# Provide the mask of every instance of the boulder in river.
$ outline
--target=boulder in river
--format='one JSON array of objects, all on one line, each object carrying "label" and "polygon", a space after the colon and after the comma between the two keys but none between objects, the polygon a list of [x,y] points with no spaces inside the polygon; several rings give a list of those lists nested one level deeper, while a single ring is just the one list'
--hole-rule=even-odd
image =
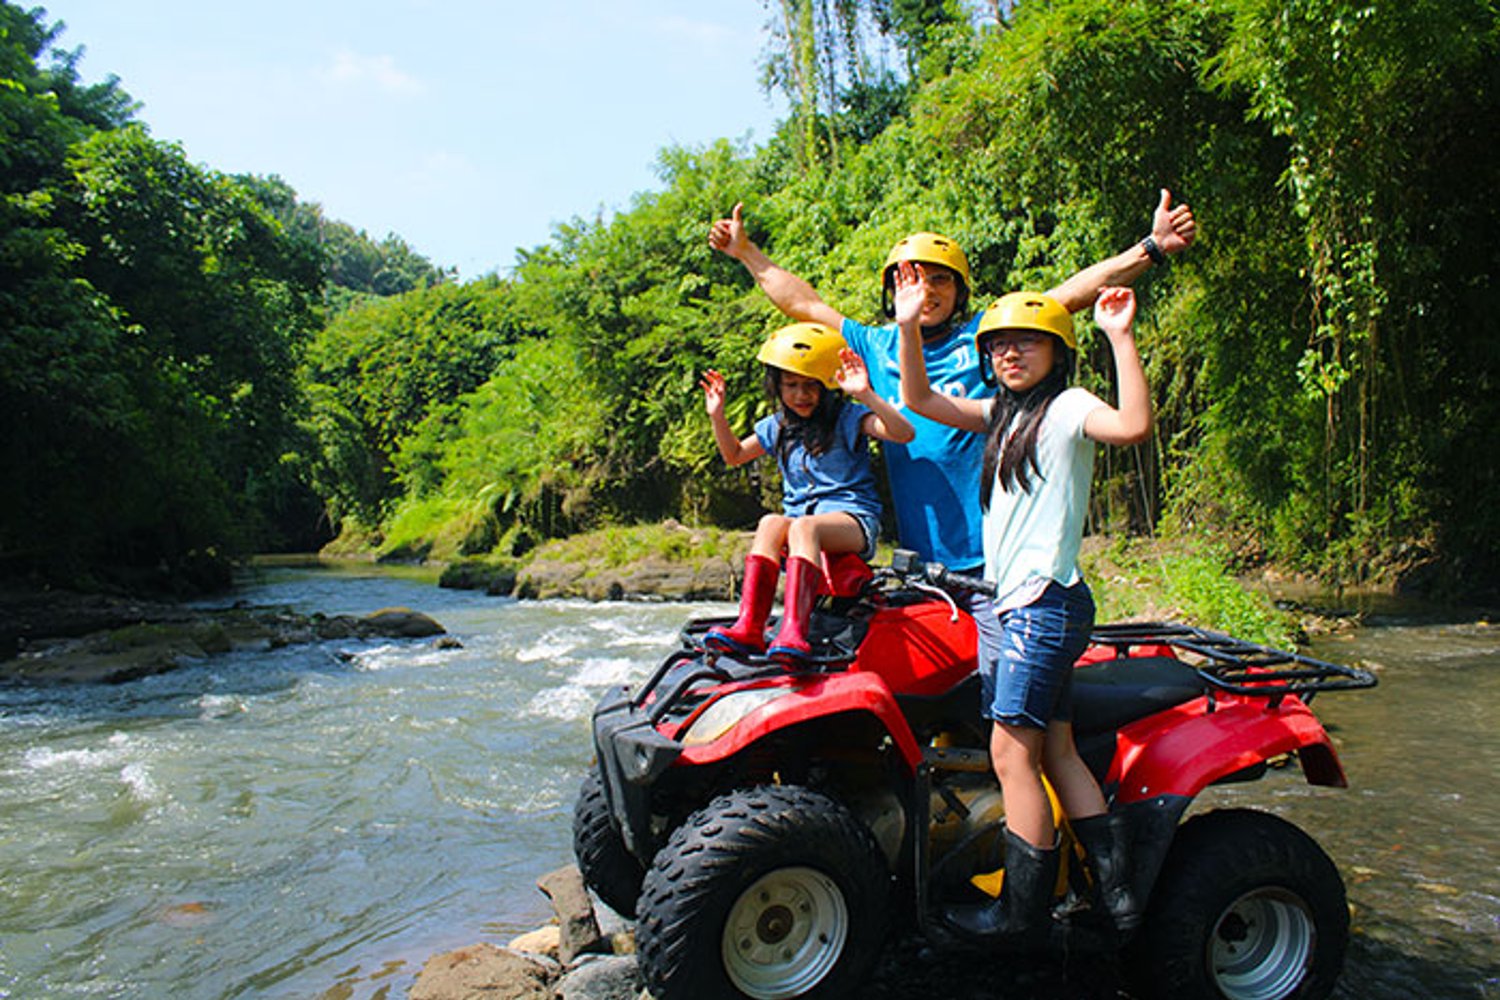
[{"label": "boulder in river", "polygon": [[361,633],[400,638],[423,638],[446,633],[443,626],[427,615],[404,607],[392,607],[378,610],[361,618]]},{"label": "boulder in river", "polygon": [[427,961],[410,992],[410,1000],[553,1000],[556,971],[538,960],[486,943],[480,943],[437,955]]}]

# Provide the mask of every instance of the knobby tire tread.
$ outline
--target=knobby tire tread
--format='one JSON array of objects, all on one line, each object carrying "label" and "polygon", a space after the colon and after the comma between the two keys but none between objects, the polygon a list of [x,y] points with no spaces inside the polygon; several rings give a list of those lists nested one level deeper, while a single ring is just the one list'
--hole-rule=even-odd
[{"label": "knobby tire tread", "polygon": [[[852,923],[844,958],[807,997],[845,996],[872,963],[884,938],[888,884],[884,857],[869,830],[845,808],[821,793],[797,786],[766,786],[726,793],[695,813],[676,829],[646,874],[638,909],[637,942],[643,976],[657,1000],[740,996],[723,972],[720,945],[723,922],[737,894],[768,871],[787,866],[813,865],[835,878],[845,893]],[[879,875],[871,879],[872,865]]]},{"label": "knobby tire tread", "polygon": [[572,826],[574,854],[586,882],[606,905],[625,918],[634,918],[646,868],[627,850],[618,830],[613,826],[600,772],[594,766],[584,777],[576,801]]},{"label": "knobby tire tread", "polygon": [[1315,840],[1293,824],[1271,814],[1249,809],[1222,809],[1200,815],[1182,824],[1151,898],[1144,924],[1126,958],[1135,996],[1193,1000],[1219,1000],[1207,969],[1206,946],[1211,923],[1238,897],[1259,887],[1281,887],[1296,893],[1312,911],[1317,941],[1308,975],[1285,1000],[1322,1000],[1333,991],[1341,970],[1348,937],[1349,921],[1345,889],[1336,867]]}]

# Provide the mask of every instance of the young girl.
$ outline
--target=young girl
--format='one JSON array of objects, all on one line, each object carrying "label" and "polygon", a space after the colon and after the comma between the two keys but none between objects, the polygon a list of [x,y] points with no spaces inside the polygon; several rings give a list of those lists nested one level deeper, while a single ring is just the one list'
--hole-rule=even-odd
[{"label": "young girl", "polygon": [[[768,651],[773,658],[793,663],[808,656],[807,624],[822,575],[820,553],[857,552],[867,559],[874,555],[881,513],[866,438],[909,443],[915,431],[893,406],[873,393],[864,363],[835,331],[817,324],[801,323],[780,329],[767,340],[756,357],[766,365],[766,392],[779,405],[779,411],[757,422],[754,435],[737,439],[724,416],[725,382],[720,372],[709,370],[700,383],[720,454],[732,468],[768,453],[775,456],[783,480],[783,512],[762,517],[746,562],[739,617],[730,627],[710,629],[704,640],[710,647],[741,654],[766,652],[764,629],[774,598],[781,556],[787,550],[783,621]],[[858,402],[850,403],[833,389],[837,386]]]},{"label": "young girl", "polygon": [[1077,355],[1070,313],[1044,294],[1016,293],[1003,297],[982,316],[975,339],[979,363],[987,380],[998,380],[997,396],[985,401],[935,393],[925,371],[919,323],[918,269],[907,264],[897,276],[897,319],[901,329],[901,389],[905,406],[925,417],[986,436],[981,494],[987,579],[997,583],[995,604],[1003,635],[998,661],[980,664],[984,711],[992,721],[990,752],[1006,809],[1006,872],[999,899],[986,905],[950,908],[944,919],[967,938],[988,941],[1037,933],[1044,927],[1058,864],[1055,827],[1042,773],[1047,776],[1088,855],[1103,904],[1120,930],[1134,929],[1141,917],[1124,872],[1123,837],[1116,837],[1099,786],[1075,749],[1071,720],[1071,682],[1074,661],[1088,644],[1095,605],[1076,564],[1087,506],[1095,442],[1120,445],[1146,441],[1152,425],[1152,403],[1132,330],[1136,299],[1129,288],[1104,287],[1094,307],[1095,320],[1112,344],[1120,403],[1113,408],[1083,388],[1067,388]]}]

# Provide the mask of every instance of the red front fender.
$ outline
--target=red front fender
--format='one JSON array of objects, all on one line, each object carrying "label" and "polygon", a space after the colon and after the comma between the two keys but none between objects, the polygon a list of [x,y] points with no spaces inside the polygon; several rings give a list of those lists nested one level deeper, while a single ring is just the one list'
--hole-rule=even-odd
[{"label": "red front fender", "polygon": [[829,676],[804,684],[789,685],[786,694],[752,711],[721,736],[709,743],[686,747],[679,759],[679,764],[700,765],[730,758],[766,736],[813,720],[851,713],[868,713],[874,717],[891,738],[910,771],[914,773],[921,759],[921,752],[887,685],[879,675],[865,672],[848,672]]},{"label": "red front fender", "polygon": [[1333,746],[1319,720],[1299,698],[1288,696],[1272,709],[1264,698],[1220,697],[1211,712],[1207,698],[1200,698],[1139,721],[1121,730],[1118,749],[1108,779],[1118,782],[1118,799],[1127,803],[1163,795],[1194,796],[1218,779],[1285,753],[1298,752],[1309,783],[1344,787],[1348,785]]}]

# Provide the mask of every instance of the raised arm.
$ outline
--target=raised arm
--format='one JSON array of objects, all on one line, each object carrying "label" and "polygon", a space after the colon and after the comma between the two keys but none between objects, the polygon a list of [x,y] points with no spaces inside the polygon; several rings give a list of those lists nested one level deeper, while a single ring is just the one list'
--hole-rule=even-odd
[{"label": "raised arm", "polygon": [[1098,442],[1115,445],[1139,444],[1149,438],[1153,421],[1153,406],[1143,368],[1134,338],[1132,326],[1136,308],[1135,295],[1128,287],[1108,287],[1102,289],[1094,307],[1095,320],[1110,342],[1115,364],[1119,397],[1116,406],[1099,406],[1086,416],[1083,427],[1085,434]]},{"label": "raised arm", "polygon": [[717,220],[710,228],[709,241],[712,247],[740,261],[774,305],[784,314],[795,321],[819,323],[840,330],[844,316],[824,302],[809,283],[776,264],[746,235],[742,217],[742,203],[736,203],[729,218]]},{"label": "raised arm", "polygon": [[920,281],[921,265],[902,260],[897,266],[894,278],[895,288],[894,305],[900,340],[899,355],[901,398],[905,407],[929,419],[961,429],[982,433],[986,428],[988,401],[946,395],[932,390],[926,369],[922,334],[919,319],[924,295]]},{"label": "raised arm", "polygon": [[[1196,224],[1189,206],[1185,204],[1172,207],[1170,190],[1161,189],[1159,203],[1153,215],[1152,230],[1150,236],[1123,252],[1077,272],[1047,293],[1062,304],[1071,312],[1076,312],[1093,304],[1104,287],[1130,285],[1153,264],[1187,248],[1196,238]],[[1153,258],[1147,240],[1151,241],[1161,259]]]},{"label": "raised arm", "polygon": [[725,414],[726,384],[722,374],[710,368],[699,382],[705,397],[705,408],[710,418],[717,446],[725,462],[732,467],[742,465],[764,454],[764,449],[757,436],[753,434],[743,439],[737,438],[728,424]]},{"label": "raised arm", "polygon": [[909,443],[915,436],[915,430],[907,419],[892,405],[872,390],[865,362],[857,353],[847,347],[840,350],[840,366],[835,373],[835,379],[845,393],[867,407],[871,412],[864,417],[861,427],[862,432],[879,439],[899,443]]}]

